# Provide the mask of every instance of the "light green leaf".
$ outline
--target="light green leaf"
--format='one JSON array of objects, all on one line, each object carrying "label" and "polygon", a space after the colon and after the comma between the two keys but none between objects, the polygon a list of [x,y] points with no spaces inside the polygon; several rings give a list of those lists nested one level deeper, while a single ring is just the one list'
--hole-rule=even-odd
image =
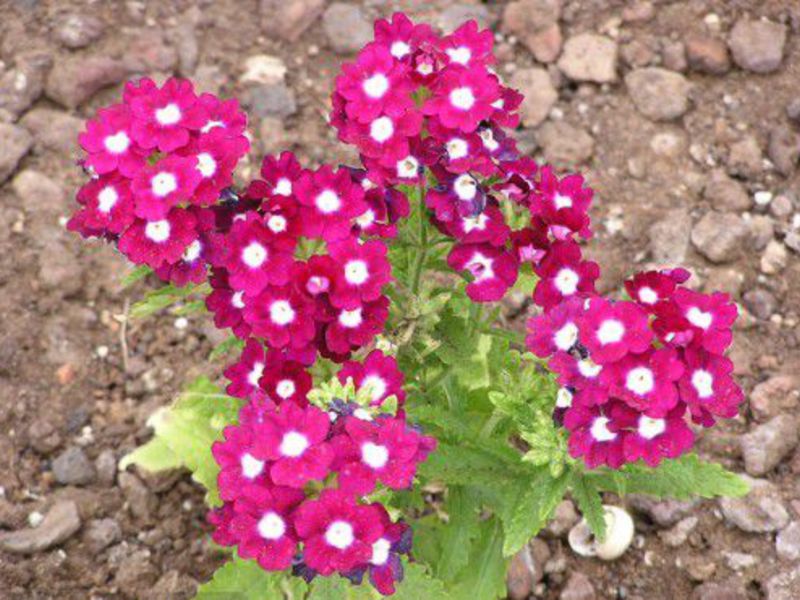
[{"label": "light green leaf", "polygon": [[264,570],[254,561],[244,560],[236,557],[219,568],[215,573],[211,581],[201,586],[196,596],[196,600],[277,600],[284,597],[281,584],[287,575],[280,573],[270,573]]},{"label": "light green leaf", "polygon": [[440,537],[440,543],[441,549],[435,570],[437,577],[446,581],[453,581],[459,571],[467,565],[473,541],[479,534],[478,510],[479,506],[477,497],[470,493],[468,488],[460,486],[451,486],[447,493],[447,500],[445,507],[449,518],[447,524],[442,527]]},{"label": "light green leaf", "polygon": [[121,280],[121,284],[124,289],[143,279],[153,272],[152,268],[151,268],[146,265],[139,265],[124,275]]},{"label": "light green leaf", "polygon": [[[450,600],[450,595],[446,590],[443,582],[430,576],[430,575],[421,564],[404,562],[404,580],[397,585],[395,594],[391,596],[392,600]],[[376,594],[376,598],[382,597]]]},{"label": "light green leaf", "polygon": [[503,540],[502,529],[498,520],[494,518],[480,523],[480,536],[474,545],[468,565],[461,573],[458,578],[458,582],[453,586],[451,594],[454,600],[492,600],[505,596],[506,592],[505,579],[507,568],[507,561],[502,554]]},{"label": "light green leaf", "polygon": [[595,486],[592,480],[584,476],[582,472],[576,470],[573,474],[571,482],[572,495],[592,531],[596,538],[603,540],[606,534],[606,528],[605,511],[602,505],[602,499],[599,491]]},{"label": "light green leaf", "polygon": [[209,361],[214,361],[230,352],[238,350],[239,352],[244,346],[244,341],[236,336],[230,336],[217,345],[211,352],[208,358]]},{"label": "light green leaf", "polygon": [[119,464],[120,470],[124,470],[129,466],[134,464],[150,472],[155,472],[179,468],[183,466],[181,459],[173,452],[165,440],[159,437],[155,437],[148,442],[137,448],[132,452],[123,457]]}]

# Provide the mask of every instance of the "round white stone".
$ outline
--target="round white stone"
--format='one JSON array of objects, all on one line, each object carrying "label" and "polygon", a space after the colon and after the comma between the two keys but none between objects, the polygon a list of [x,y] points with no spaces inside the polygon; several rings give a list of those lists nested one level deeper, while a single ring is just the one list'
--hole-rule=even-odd
[{"label": "round white stone", "polygon": [[617,438],[617,434],[609,430],[608,427],[609,419],[602,415],[595,418],[590,431],[593,438],[594,439],[599,442],[610,442]]},{"label": "round white stone", "polygon": [[596,335],[599,342],[603,345],[617,343],[622,340],[625,333],[625,328],[623,323],[615,319],[607,319],[601,323]]},{"label": "round white stone", "polygon": [[593,378],[597,376],[602,370],[602,366],[595,363],[589,359],[584,359],[577,362],[578,372],[585,378]]},{"label": "round white stone", "polygon": [[554,285],[559,292],[564,296],[569,296],[576,293],[580,279],[579,275],[573,270],[569,268],[562,268],[556,275],[554,279]]},{"label": "round white stone", "polygon": [[148,222],[145,228],[145,236],[156,243],[162,243],[169,239],[171,228],[170,224],[168,220],[161,220]]},{"label": "round white stone", "polygon": [[692,373],[691,381],[699,397],[704,399],[713,396],[714,391],[713,388],[714,379],[712,374],[706,370],[702,369],[698,369]]},{"label": "round white stone", "polygon": [[354,534],[352,526],[348,523],[344,521],[335,521],[328,526],[325,535],[325,539],[328,544],[340,550],[345,550],[354,542]]},{"label": "round white stone", "polygon": [[374,99],[379,99],[389,90],[389,80],[383,73],[376,73],[364,81],[363,85],[363,89],[366,95]]},{"label": "round white stone", "polygon": [[208,152],[204,152],[197,155],[197,162],[198,160],[197,168],[198,170],[204,178],[209,178],[213,176],[217,169],[217,164],[213,157]]},{"label": "round white stone", "polygon": [[293,380],[286,379],[280,381],[276,386],[276,393],[284,400],[289,398],[295,394],[296,390],[296,386]]},{"label": "round white stone", "polygon": [[384,538],[381,538],[375,542],[372,547],[372,556],[370,560],[371,564],[378,566],[384,565],[388,560],[391,548],[391,543]]},{"label": "round white stone", "polygon": [[475,98],[472,90],[468,87],[460,87],[462,88],[457,88],[451,91],[449,97],[451,105],[458,109],[466,111],[472,108],[475,103]]},{"label": "round white stone", "polygon": [[291,181],[287,178],[281,178],[274,187],[273,192],[276,195],[287,196],[291,195],[293,189]]},{"label": "round white stone", "polygon": [[641,415],[638,424],[638,432],[641,437],[650,440],[662,434],[666,429],[666,421],[663,419],[657,419],[649,417],[645,415]]},{"label": "round white stone", "polygon": [[194,240],[185,250],[182,256],[183,261],[189,263],[193,262],[198,259],[202,250],[202,243],[198,240]]},{"label": "round white stone", "polygon": [[638,294],[639,301],[645,304],[651,305],[656,303],[659,298],[657,293],[651,288],[647,286],[645,286],[639,289]]},{"label": "round white stone", "polygon": [[362,260],[351,260],[346,263],[344,270],[345,280],[352,285],[363,285],[369,278],[369,271],[366,262]]},{"label": "round white stone", "polygon": [[409,45],[405,42],[401,41],[395,41],[390,48],[390,53],[396,58],[401,58],[410,53],[411,50]]},{"label": "round white stone", "polygon": [[258,387],[260,378],[261,379],[265,365],[261,362],[256,362],[248,375],[247,379],[249,384],[254,387]]},{"label": "round white stone", "polygon": [[288,224],[286,218],[281,215],[271,215],[267,221],[267,225],[270,230],[275,233],[281,233],[286,231]]},{"label": "round white stone", "polygon": [[110,185],[103,188],[98,195],[98,210],[101,212],[106,213],[110,212],[117,202],[119,198],[119,196],[115,188],[111,185]]},{"label": "round white stone", "polygon": [[462,46],[457,48],[450,48],[446,50],[446,52],[451,61],[462,65],[466,65],[470,60],[472,55],[471,51],[468,47]]},{"label": "round white stone", "polygon": [[324,190],[315,198],[315,203],[318,210],[324,214],[329,214],[338,211],[341,206],[341,201],[338,195],[333,190]]},{"label": "round white stone", "polygon": [[242,250],[242,259],[245,264],[252,269],[259,268],[266,260],[268,255],[267,250],[264,246],[257,242],[253,241]]},{"label": "round white stone", "polygon": [[151,189],[153,194],[158,197],[164,197],[176,190],[178,186],[176,177],[171,172],[160,172],[151,178]]},{"label": "round white stone", "polygon": [[159,124],[166,126],[173,125],[177,123],[181,120],[182,114],[178,105],[174,103],[171,103],[166,106],[155,111],[155,117]]},{"label": "round white stone", "polygon": [[301,456],[309,446],[308,439],[301,433],[294,431],[289,431],[284,435],[280,445],[279,450],[282,456],[293,458]]},{"label": "round white stone", "polygon": [[271,511],[262,516],[257,525],[259,535],[267,540],[277,540],[283,537],[286,527],[284,520],[276,513]]},{"label": "round white stone", "polygon": [[295,312],[290,303],[285,300],[279,300],[274,302],[270,306],[270,318],[273,323],[280,326],[285,326],[294,321],[295,316]]},{"label": "round white stone", "polygon": [[391,119],[387,116],[382,116],[371,122],[370,129],[370,135],[377,143],[384,143],[392,137],[394,133],[394,125]]},{"label": "round white stone", "polygon": [[462,174],[457,178],[453,184],[453,188],[458,198],[464,201],[470,201],[476,196],[478,189],[476,180],[471,176],[467,174]]},{"label": "round white stone", "polygon": [[453,138],[446,143],[446,149],[450,160],[458,160],[467,156],[469,149],[468,143],[464,140],[460,138]]},{"label": "round white stone", "polygon": [[566,351],[570,350],[574,346],[577,341],[579,332],[578,327],[572,322],[568,322],[561,327],[554,335],[554,343],[559,350]]},{"label": "round white stone", "polygon": [[243,309],[245,306],[243,299],[244,293],[243,291],[237,291],[232,295],[231,299],[231,303],[235,308],[239,309]]},{"label": "round white stone", "polygon": [[626,380],[626,388],[635,394],[643,396],[651,392],[654,388],[654,377],[651,369],[641,366],[632,369],[627,373]]},{"label": "round white stone", "polygon": [[556,209],[569,208],[573,207],[573,202],[571,198],[560,194],[556,194],[554,198],[554,204]]},{"label": "round white stone", "polygon": [[387,391],[387,385],[384,379],[377,375],[368,375],[361,383],[361,388],[369,388],[370,392],[370,398],[372,402],[376,402],[382,398],[383,398]]},{"label": "round white stone", "polygon": [[247,479],[253,479],[262,473],[264,468],[264,461],[255,458],[249,453],[245,453],[241,458],[240,462],[242,473]]},{"label": "round white stone", "polygon": [[713,316],[711,313],[702,311],[697,306],[692,306],[686,313],[687,318],[691,324],[704,330],[708,329],[713,320]]},{"label": "round white stone", "polygon": [[389,457],[388,449],[384,446],[375,444],[371,442],[367,442],[362,445],[361,450],[362,461],[371,468],[375,470],[381,469],[387,464]]},{"label": "round white stone", "polygon": [[130,139],[125,131],[120,131],[112,135],[108,136],[104,139],[104,146],[109,153],[116,154],[124,153],[130,147]]},{"label": "round white stone", "polygon": [[338,320],[341,325],[346,328],[357,328],[363,321],[361,307],[353,310],[344,310],[339,314]]},{"label": "round white stone", "polygon": [[397,162],[397,173],[399,178],[414,178],[418,175],[419,163],[416,158],[412,156],[409,156]]}]

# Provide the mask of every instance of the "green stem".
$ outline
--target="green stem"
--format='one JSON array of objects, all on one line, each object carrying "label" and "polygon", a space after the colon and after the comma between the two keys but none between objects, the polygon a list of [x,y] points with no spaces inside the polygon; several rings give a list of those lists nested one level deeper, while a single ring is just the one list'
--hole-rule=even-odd
[{"label": "green stem", "polygon": [[416,296],[419,291],[422,273],[426,262],[428,250],[428,234],[426,220],[427,215],[424,205],[424,197],[425,193],[424,184],[420,184],[418,200],[419,204],[418,209],[418,238],[419,244],[418,251],[412,271],[412,281],[411,290],[412,296]]}]

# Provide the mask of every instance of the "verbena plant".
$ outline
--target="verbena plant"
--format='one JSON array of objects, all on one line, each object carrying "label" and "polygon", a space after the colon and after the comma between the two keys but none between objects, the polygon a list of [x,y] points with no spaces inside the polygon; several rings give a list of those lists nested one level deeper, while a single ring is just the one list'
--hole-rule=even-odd
[{"label": "verbena plant", "polygon": [[[560,176],[518,153],[511,133],[522,97],[493,73],[492,34],[470,21],[446,37],[399,14],[375,24],[375,37],[336,80],[330,124],[362,155],[360,167],[304,169],[290,152],[264,159],[260,177],[241,190],[232,186],[234,166],[250,147],[237,101],[194,92],[190,82],[172,79],[160,87],[148,78],[127,84],[121,104],[102,109],[80,137],[90,181],[77,193],[81,206],[68,225],[86,237],[103,237],[139,266],[128,277],[129,283],[151,273],[169,284],[149,293],[131,312],[138,318],[164,308],[182,312],[209,310],[217,326],[233,332],[211,358],[241,353],[227,371],[225,392],[209,379],[196,380],[172,405],[153,416],[154,438],[122,461],[152,471],[186,466],[207,491],[214,542],[232,549],[230,560],[199,593],[200,597],[291,598],[366,598],[393,593],[402,598],[492,599],[503,595],[507,560],[544,526],[565,494],[570,494],[598,538],[606,535],[601,493],[639,493],[680,498],[744,494],[747,487],[733,474],[690,453],[695,435],[688,422],[708,428],[719,418],[735,417],[743,397],[725,355],[737,310],[725,294],[701,294],[682,286],[690,274],[682,269],[638,273],[614,301],[595,292],[599,265],[583,259],[579,241],[591,238],[588,210],[593,194],[579,174]],[[499,325],[500,301],[511,289],[530,295],[539,312],[528,322],[528,336]]]}]

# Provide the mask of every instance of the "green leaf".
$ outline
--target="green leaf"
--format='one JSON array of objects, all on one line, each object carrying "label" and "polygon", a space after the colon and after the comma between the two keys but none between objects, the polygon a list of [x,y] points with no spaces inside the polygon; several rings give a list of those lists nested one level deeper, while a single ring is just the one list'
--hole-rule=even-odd
[{"label": "green leaf", "polygon": [[183,466],[181,459],[173,452],[165,440],[159,437],[155,437],[148,442],[137,448],[132,452],[123,457],[119,464],[119,469],[124,470],[130,465],[135,464],[148,471],[155,472],[179,468]]},{"label": "green leaf", "polygon": [[441,529],[440,540],[440,554],[435,570],[437,577],[446,581],[454,580],[459,571],[467,565],[473,540],[479,533],[478,522],[478,500],[467,488],[460,486],[451,486],[447,493],[447,501],[445,507],[449,518],[447,524]]},{"label": "green leaf", "polygon": [[468,565],[459,575],[458,582],[453,586],[451,595],[455,599],[462,600],[492,600],[506,596],[505,578],[507,569],[507,562],[503,555],[503,540],[502,529],[498,520],[493,518],[480,523],[479,528],[480,532],[479,537],[474,545]]},{"label": "green leaf", "polygon": [[[455,446],[440,442],[437,448],[419,468],[420,475],[427,479],[449,484],[462,485],[496,486],[522,478],[530,477],[532,470],[526,467],[519,459],[513,460],[514,451],[510,449],[511,457],[505,457],[491,450],[469,446]],[[477,443],[484,441],[479,439]]]},{"label": "green leaf", "polygon": [[662,461],[659,467],[654,469],[642,464],[628,465],[617,472],[603,469],[586,473],[586,477],[590,478],[598,489],[609,491],[619,494],[640,493],[662,498],[671,498],[683,500],[698,496],[704,498],[745,496],[749,491],[749,485],[737,475],[724,469],[721,465],[702,461],[694,454],[688,454],[676,459]]},{"label": "green leaf", "polygon": [[214,361],[235,350],[241,350],[244,346],[244,341],[236,336],[229,336],[229,337],[217,345],[210,353],[208,359],[210,361]]},{"label": "green leaf", "polygon": [[[199,285],[191,284],[181,287],[177,287],[172,284],[165,285],[157,289],[148,291],[143,299],[137,302],[131,307],[130,316],[133,318],[143,318],[149,316],[158,311],[183,301],[194,295],[199,295],[203,296],[209,292],[210,288],[207,282]],[[198,309],[200,306],[190,301],[184,309],[189,311]]]},{"label": "green leaf", "polygon": [[146,265],[139,265],[124,275],[121,280],[122,289],[129,287],[138,281],[143,279],[153,272],[152,268]]},{"label": "green leaf", "polygon": [[276,600],[284,597],[281,584],[287,575],[279,573],[271,573],[264,570],[254,561],[246,561],[236,557],[219,568],[215,573],[211,581],[200,586],[195,599],[200,600]]},{"label": "green leaf", "polygon": [[[449,600],[451,595],[447,592],[443,582],[432,577],[421,564],[404,562],[404,580],[397,585],[395,594],[390,597],[394,600]],[[377,594],[376,597],[382,597]]]},{"label": "green leaf", "polygon": [[592,480],[584,476],[582,472],[576,470],[572,475],[571,485],[572,495],[589,526],[596,538],[603,540],[606,534],[606,528],[605,511],[602,505],[602,499],[599,491],[595,486]]}]

